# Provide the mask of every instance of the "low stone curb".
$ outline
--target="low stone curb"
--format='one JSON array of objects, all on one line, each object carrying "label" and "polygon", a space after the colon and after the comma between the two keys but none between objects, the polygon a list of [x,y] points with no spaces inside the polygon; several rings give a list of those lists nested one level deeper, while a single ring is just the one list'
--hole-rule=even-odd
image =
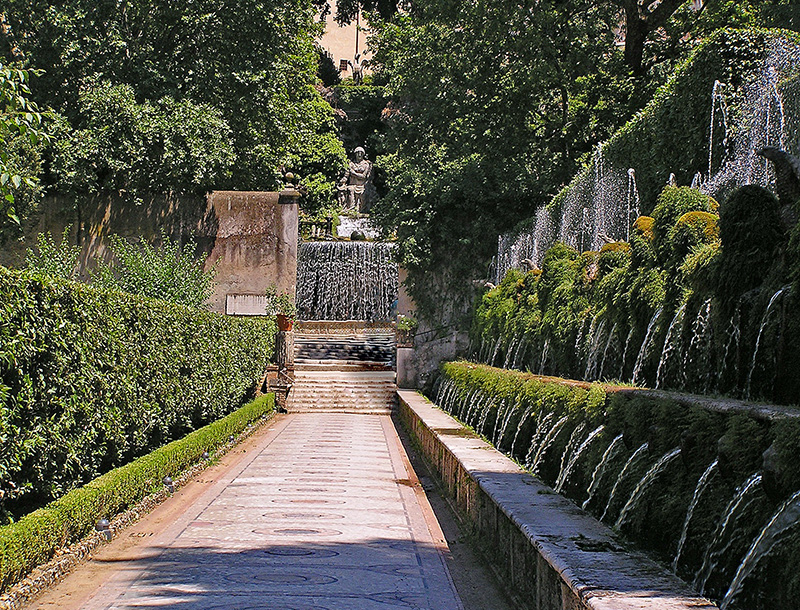
[{"label": "low stone curb", "polygon": [[[94,532],[82,540],[58,551],[51,560],[34,569],[29,575],[15,584],[0,596],[0,610],[19,610],[43,592],[58,583],[73,570],[96,549],[107,541],[105,533]],[[172,482],[175,490],[180,489],[198,474],[210,466],[216,460],[222,457],[274,417],[274,412],[250,424],[233,440],[220,447],[206,459],[187,470]],[[112,519],[109,528],[113,538],[136,522],[174,494],[163,487],[157,491],[147,496],[131,508],[117,515]]]},{"label": "low stone curb", "polygon": [[692,591],[688,585],[642,553],[629,551],[611,530],[520,467],[416,392],[400,390],[398,414],[454,499],[457,508],[474,528],[481,545],[506,586],[522,607],[540,610],[713,610],[716,605]]}]

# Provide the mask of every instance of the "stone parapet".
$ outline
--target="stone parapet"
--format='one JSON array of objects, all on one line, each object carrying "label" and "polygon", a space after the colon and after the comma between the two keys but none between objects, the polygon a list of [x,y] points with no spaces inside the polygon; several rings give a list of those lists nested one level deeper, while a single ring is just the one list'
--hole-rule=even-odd
[{"label": "stone parapet", "polygon": [[612,531],[531,475],[416,392],[400,390],[398,415],[443,483],[459,511],[474,528],[481,545],[505,586],[521,607],[539,610],[711,610],[718,606],[696,594],[682,581],[642,553],[628,551]]}]

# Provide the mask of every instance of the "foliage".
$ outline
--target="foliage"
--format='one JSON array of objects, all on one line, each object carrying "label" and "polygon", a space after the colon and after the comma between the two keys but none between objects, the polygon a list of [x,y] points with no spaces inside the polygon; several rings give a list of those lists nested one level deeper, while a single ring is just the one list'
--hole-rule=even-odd
[{"label": "foliage", "polygon": [[592,2],[547,3],[533,11],[524,10],[518,3],[481,1],[470,3],[427,2],[390,22],[372,23],[377,33],[371,41],[376,64],[392,102],[393,126],[389,134],[394,152],[378,157],[375,164],[386,173],[386,195],[372,211],[387,233],[397,233],[401,263],[410,272],[409,288],[423,318],[432,316],[445,301],[457,297],[461,284],[452,280],[450,288],[457,292],[446,299],[432,299],[428,287],[431,273],[454,262],[459,268],[448,269],[447,274],[462,280],[475,276],[496,245],[496,233],[507,229],[541,203],[576,170],[578,160],[627,116],[634,84],[617,70],[620,58],[613,50],[613,30],[617,23],[615,9]]},{"label": "foliage", "polygon": [[275,328],[273,321],[231,318],[159,301],[0,268],[0,425],[0,484],[5,497],[3,508],[15,517],[58,497],[93,478],[221,416],[238,406],[259,382],[266,367]]},{"label": "foliage", "polygon": [[282,315],[292,319],[296,317],[297,313],[297,309],[292,294],[285,292],[278,293],[276,285],[272,284],[266,288],[266,315],[271,316]]},{"label": "foliage", "polygon": [[91,532],[96,521],[101,518],[110,518],[133,505],[147,495],[161,488],[161,481],[166,475],[175,478],[200,460],[203,452],[210,452],[228,442],[231,435],[239,434],[245,427],[270,414],[274,409],[274,395],[270,394],[259,398],[224,417],[125,465],[105,473],[82,487],[75,489],[48,505],[27,515],[15,523],[0,527],[0,590],[4,589],[20,579],[37,565],[46,561],[58,550],[79,540]]},{"label": "foliage", "polygon": [[720,235],[724,244],[720,256],[720,289],[732,299],[760,285],[764,279],[765,272],[776,258],[780,247],[785,245],[785,237],[782,225],[779,202],[773,194],[764,188],[754,185],[743,186],[732,194],[720,211]]},{"label": "foliage", "polygon": [[77,270],[81,247],[70,243],[70,236],[71,226],[67,226],[62,233],[60,243],[56,244],[50,232],[36,234],[36,249],[27,249],[26,258],[26,269],[32,273],[41,274],[65,280],[74,279]]},{"label": "foliage", "polygon": [[581,253],[559,242],[546,252],[541,272],[510,271],[498,286],[485,293],[476,305],[471,334],[474,357],[490,364],[514,363],[534,371],[587,380],[616,378],[701,393],[712,391],[747,397],[758,396],[796,404],[800,380],[789,372],[800,359],[796,338],[800,335],[800,326],[794,322],[799,301],[785,288],[797,263],[797,251],[785,243],[777,199],[761,187],[747,186],[736,191],[720,206],[706,195],[686,187],[666,187],[660,195],[653,218],[639,217],[629,245],[623,242],[607,244],[598,252]]},{"label": "foliage", "polygon": [[[659,196],[653,214],[653,244],[659,260],[662,265],[675,265],[688,253],[686,232],[691,230],[688,226],[679,222],[687,214],[694,212],[709,212],[717,207],[711,198],[695,189],[687,187],[677,187],[667,186]],[[690,248],[695,243],[689,243]]]},{"label": "foliage", "polygon": [[[20,221],[18,214],[19,205],[28,203],[36,193],[38,165],[38,146],[42,140],[48,139],[43,130],[43,117],[37,104],[30,99],[31,93],[29,86],[31,71],[9,66],[0,61],[0,209],[10,221],[18,225]],[[14,194],[21,194],[29,201],[18,201]]]},{"label": "foliage", "polygon": [[412,333],[418,328],[419,324],[418,320],[412,315],[399,314],[397,317],[397,321],[396,323],[398,331],[408,333]]},{"label": "foliage", "polygon": [[315,48],[318,63],[317,76],[324,86],[331,87],[339,84],[341,79],[338,67],[335,63],[332,54],[317,44]]},{"label": "foliage", "polygon": [[160,246],[154,246],[141,239],[137,243],[132,243],[117,235],[110,236],[110,248],[113,258],[111,263],[99,262],[97,268],[92,273],[92,283],[98,288],[121,291],[136,295],[160,299],[188,307],[202,308],[214,290],[215,267],[204,270],[207,254],[195,256],[196,246],[192,240],[183,245],[177,241],[173,241],[162,228]]},{"label": "foliage", "polygon": [[222,117],[221,111],[207,104],[198,104],[188,100],[178,102],[166,96],[154,103],[137,103],[135,89],[129,85],[114,85],[101,81],[85,83],[77,99],[78,111],[73,119],[81,128],[73,129],[62,119],[53,152],[53,170],[60,191],[78,195],[92,195],[100,193],[120,193],[136,204],[140,204],[145,193],[203,193],[231,176],[236,156],[230,127]]},{"label": "foliage", "polygon": [[267,191],[278,187],[281,165],[306,177],[323,175],[332,182],[344,164],[345,154],[335,134],[332,109],[315,91],[317,63],[313,40],[319,29],[311,0],[238,0],[222,4],[210,0],[98,3],[91,0],[69,0],[51,6],[34,0],[8,0],[0,49],[23,57],[27,65],[48,69],[32,86],[32,96],[40,105],[51,107],[64,118],[55,153],[58,190],[80,193],[126,189],[133,202],[150,192],[235,188]]},{"label": "foliage", "polygon": [[[642,211],[649,214],[671,173],[675,174],[677,184],[690,184],[696,172],[708,169],[708,132],[698,127],[706,120],[710,111],[710,94],[716,79],[728,86],[729,125],[736,123],[737,113],[741,112],[741,99],[752,75],[757,74],[766,53],[773,42],[783,40],[798,42],[798,36],[787,32],[760,30],[726,30],[718,31],[696,46],[690,56],[675,69],[669,81],[658,90],[648,105],[617,131],[602,147],[605,168],[623,169],[634,168],[642,204]],[[579,175],[553,199],[549,206],[558,209],[571,189],[579,183]],[[593,170],[587,166],[580,175]],[[706,117],[699,123],[698,117]]]},{"label": "foliage", "polygon": [[[346,118],[342,117],[339,123],[340,136],[347,151],[351,153],[358,146],[364,147],[369,158],[374,159],[378,156],[390,152],[387,140],[387,125],[383,118],[383,113],[389,99],[384,86],[348,83],[334,87],[334,105],[345,113]],[[380,176],[377,176],[377,186],[381,187]]]}]

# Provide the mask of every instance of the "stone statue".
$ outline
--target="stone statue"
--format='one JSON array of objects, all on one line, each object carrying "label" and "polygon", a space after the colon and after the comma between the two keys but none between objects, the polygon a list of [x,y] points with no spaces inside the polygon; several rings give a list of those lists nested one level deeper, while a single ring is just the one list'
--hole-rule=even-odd
[{"label": "stone statue", "polygon": [[800,209],[800,158],[797,157],[777,148],[767,146],[756,152],[773,163],[776,181],[775,189],[781,208],[781,216],[784,228],[791,229],[798,221]]},{"label": "stone statue", "polygon": [[361,147],[357,147],[354,152],[355,160],[350,162],[348,169],[340,180],[337,186],[339,203],[343,210],[353,210],[359,213],[367,212],[372,188],[373,165],[366,157],[365,150]]}]

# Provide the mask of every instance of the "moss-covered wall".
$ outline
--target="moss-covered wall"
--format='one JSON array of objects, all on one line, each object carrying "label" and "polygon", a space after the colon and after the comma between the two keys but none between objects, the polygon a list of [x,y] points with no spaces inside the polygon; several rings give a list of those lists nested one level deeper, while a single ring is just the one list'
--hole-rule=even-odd
[{"label": "moss-covered wall", "polygon": [[[698,498],[676,568],[679,575],[718,600],[725,595],[737,569],[753,540],[786,500],[800,488],[800,470],[796,458],[800,450],[800,418],[750,411],[743,404],[722,401],[728,412],[713,412],[683,395],[677,400],[636,389],[542,377],[463,362],[447,363],[431,396],[438,405],[486,437],[489,441],[596,516],[671,566],[674,562],[690,503],[697,492]],[[788,529],[777,545],[761,560],[729,608],[796,608],[800,555],[800,526]],[[755,473],[761,476],[734,508],[726,531],[719,526],[737,491]],[[658,461],[679,449],[652,478],[653,485],[639,486]],[[642,494],[619,520],[638,485]],[[707,469],[707,485],[698,493],[698,482]]]},{"label": "moss-covered wall", "polygon": [[472,329],[473,359],[498,366],[586,380],[615,379],[652,387],[764,399],[797,405],[800,393],[800,290],[791,287],[793,269],[800,268],[800,252],[781,218],[788,207],[790,215],[800,208],[782,205],[768,190],[746,185],[720,203],[690,187],[666,187],[659,196],[652,217],[639,217],[629,242],[606,243],[599,251],[582,252],[558,243],[545,254],[541,270],[510,270],[500,285],[485,293],[477,306]]}]

